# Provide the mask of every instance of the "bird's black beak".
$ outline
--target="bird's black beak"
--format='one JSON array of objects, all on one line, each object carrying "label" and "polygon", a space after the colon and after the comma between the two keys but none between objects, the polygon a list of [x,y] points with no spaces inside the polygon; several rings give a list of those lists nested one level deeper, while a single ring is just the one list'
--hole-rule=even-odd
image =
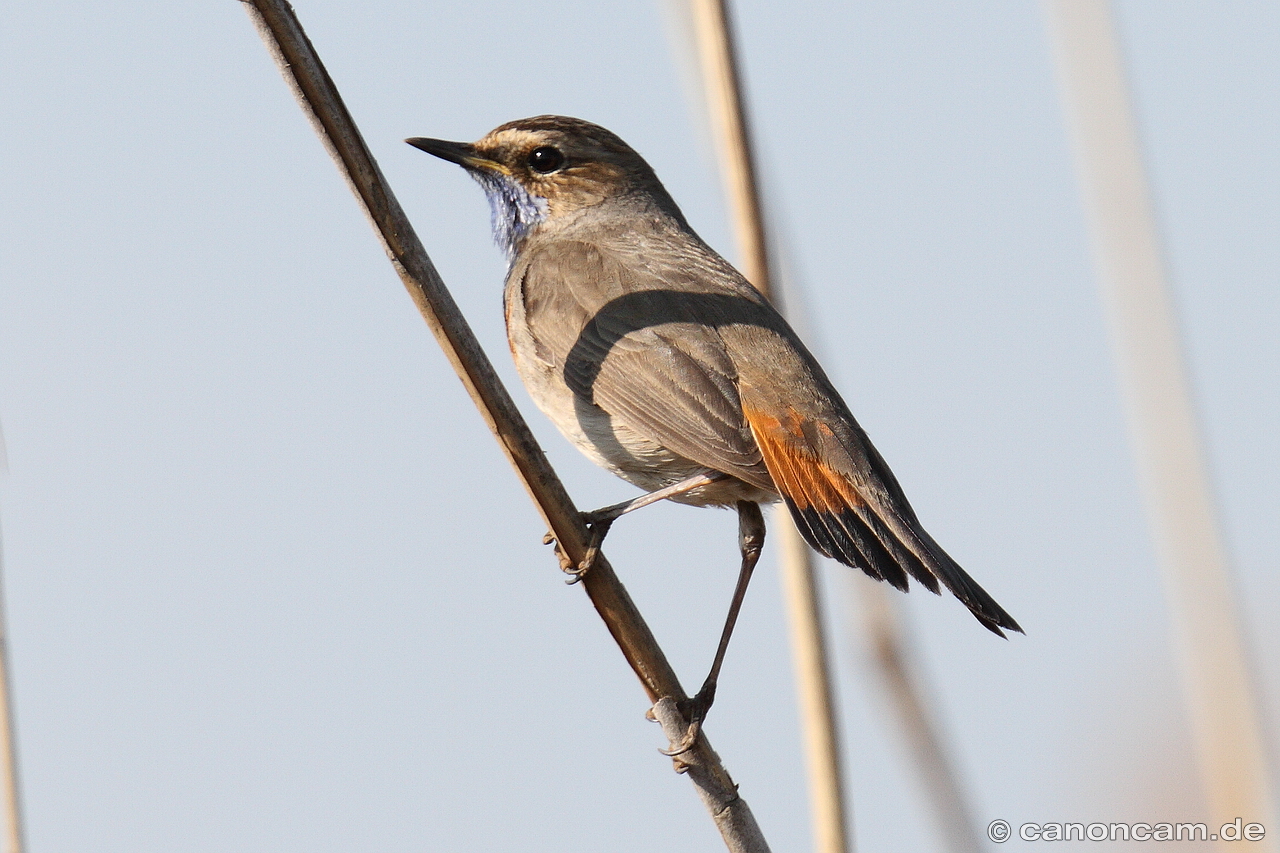
[{"label": "bird's black beak", "polygon": [[481,156],[472,144],[429,138],[408,138],[405,142],[419,149],[445,160],[458,164],[469,170],[482,170],[509,174],[509,170],[502,164]]}]

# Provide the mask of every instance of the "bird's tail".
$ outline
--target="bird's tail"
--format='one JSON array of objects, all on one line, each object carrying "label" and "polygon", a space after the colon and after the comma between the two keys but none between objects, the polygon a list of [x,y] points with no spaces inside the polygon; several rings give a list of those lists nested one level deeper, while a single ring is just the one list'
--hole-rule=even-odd
[{"label": "bird's tail", "polygon": [[[1017,622],[934,541],[920,524],[891,472],[855,424],[851,435],[841,437],[827,424],[793,416],[785,421],[747,409],[746,414],[766,466],[805,540],[817,551],[907,592],[909,576],[937,595],[940,581],[987,628],[1003,638],[1005,630],[1022,631]],[[865,463],[860,466],[844,446],[851,440],[860,444]]]}]

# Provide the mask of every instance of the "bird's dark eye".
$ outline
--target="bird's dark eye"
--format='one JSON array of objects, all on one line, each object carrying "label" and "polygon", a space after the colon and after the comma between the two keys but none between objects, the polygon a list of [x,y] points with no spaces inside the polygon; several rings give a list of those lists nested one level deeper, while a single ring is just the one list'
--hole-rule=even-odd
[{"label": "bird's dark eye", "polygon": [[535,172],[542,174],[549,174],[561,168],[565,162],[564,154],[557,148],[552,146],[542,146],[533,150],[528,157],[527,164]]}]

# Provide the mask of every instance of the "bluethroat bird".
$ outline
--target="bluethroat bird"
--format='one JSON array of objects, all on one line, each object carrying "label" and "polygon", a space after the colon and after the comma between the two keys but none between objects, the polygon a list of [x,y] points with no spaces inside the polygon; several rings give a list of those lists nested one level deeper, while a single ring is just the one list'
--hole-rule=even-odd
[{"label": "bluethroat bird", "polygon": [[735,507],[739,515],[742,568],[709,677],[684,710],[691,723],[682,748],[690,746],[712,701],[724,654],[765,535],[759,503],[783,500],[805,540],[816,550],[906,592],[909,576],[936,594],[941,582],[988,629],[1000,636],[1021,628],[923,529],[899,484],[813,356],[779,313],[739,272],[697,236],[648,163],[615,134],[595,124],[568,117],[540,116],[503,124],[474,144],[413,137],[408,144],[461,166],[482,185],[492,207],[492,229],[509,262],[504,296],[506,327],[518,372],[535,402],[569,440],[591,459],[649,494],[584,516],[592,528],[592,554],[615,518],[661,498],[699,506]]}]

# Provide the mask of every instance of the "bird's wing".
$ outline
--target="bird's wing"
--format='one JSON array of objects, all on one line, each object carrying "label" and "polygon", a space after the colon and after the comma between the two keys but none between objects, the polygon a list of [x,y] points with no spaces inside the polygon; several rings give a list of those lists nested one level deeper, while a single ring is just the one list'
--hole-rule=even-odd
[{"label": "bird's wing", "polygon": [[557,367],[576,395],[608,412],[613,421],[695,462],[782,494],[804,538],[818,551],[905,590],[909,575],[936,594],[941,582],[992,632],[1022,629],[923,529],[897,481],[813,357],[777,312],[717,257],[695,252],[681,257],[634,257],[628,264],[590,244],[557,242],[553,248],[531,253],[522,275],[526,316],[544,358]]},{"label": "bird's wing", "polygon": [[550,247],[530,252],[518,271],[526,321],[537,345],[537,356],[556,370],[579,399],[608,413],[613,428],[646,438],[701,466],[728,474],[760,488],[772,490],[772,482],[742,412],[735,368],[719,332],[726,323],[765,318],[770,310],[741,294],[689,292],[702,278],[690,275],[687,264],[667,264],[640,257],[626,264],[610,251],[587,243],[559,241]]},{"label": "bird's wing", "polygon": [[1021,631],[1016,622],[924,530],[896,479],[812,356],[793,333],[754,328],[735,328],[724,334],[731,354],[750,353],[748,358],[735,357],[739,372],[739,390],[744,413],[768,469],[803,535],[817,550],[906,591],[908,574],[936,594],[939,581],[969,609],[984,626],[1003,637],[1002,629]]}]

